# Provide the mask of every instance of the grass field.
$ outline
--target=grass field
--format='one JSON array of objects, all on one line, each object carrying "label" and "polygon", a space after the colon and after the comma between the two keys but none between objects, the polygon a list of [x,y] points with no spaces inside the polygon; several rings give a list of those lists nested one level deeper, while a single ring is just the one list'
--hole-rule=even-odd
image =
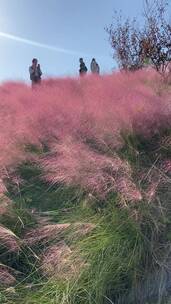
[{"label": "grass field", "polygon": [[163,83],[159,76],[150,71],[99,77],[87,77],[83,79],[66,79],[48,80],[43,83],[40,90],[31,91],[27,86],[20,84],[6,84],[0,87],[0,105],[2,110],[0,114],[0,223],[0,303],[47,304],[162,304],[169,304],[171,294],[171,129],[170,86]]}]

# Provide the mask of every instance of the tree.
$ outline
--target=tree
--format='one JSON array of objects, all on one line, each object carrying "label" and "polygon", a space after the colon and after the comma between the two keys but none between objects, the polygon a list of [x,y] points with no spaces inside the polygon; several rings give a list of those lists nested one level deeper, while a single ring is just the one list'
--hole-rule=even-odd
[{"label": "tree", "polygon": [[126,70],[133,70],[141,68],[148,64],[152,66],[159,72],[163,74],[165,73],[170,60],[171,60],[171,26],[168,20],[167,11],[168,13],[168,4],[166,0],[144,0],[144,8],[143,13],[144,21],[142,27],[138,26],[137,18],[132,19],[128,18],[124,21],[122,16],[116,12],[113,23],[106,30],[109,35],[109,39],[114,52],[113,56],[117,61],[120,68]]}]

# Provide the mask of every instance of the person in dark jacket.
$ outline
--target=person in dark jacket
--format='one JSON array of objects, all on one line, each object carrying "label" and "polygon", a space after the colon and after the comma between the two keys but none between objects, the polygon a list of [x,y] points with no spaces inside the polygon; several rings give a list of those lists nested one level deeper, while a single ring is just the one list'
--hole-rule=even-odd
[{"label": "person in dark jacket", "polygon": [[36,85],[41,83],[42,70],[41,72],[40,64],[38,64],[38,60],[35,58],[33,58],[32,63],[32,64],[29,68],[30,79],[32,82],[32,88],[35,84]]},{"label": "person in dark jacket", "polygon": [[83,58],[81,58],[79,59],[80,65],[79,73],[81,77],[82,76],[86,75],[86,74],[88,70],[83,60]]}]

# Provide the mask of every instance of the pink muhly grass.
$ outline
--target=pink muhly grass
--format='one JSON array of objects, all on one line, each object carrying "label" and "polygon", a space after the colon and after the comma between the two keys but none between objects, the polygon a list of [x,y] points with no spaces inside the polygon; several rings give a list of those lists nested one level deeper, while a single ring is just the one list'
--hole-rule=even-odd
[{"label": "pink muhly grass", "polygon": [[167,159],[163,161],[161,165],[161,169],[165,172],[163,173],[169,174],[167,173],[171,174],[171,159]]},{"label": "pink muhly grass", "polygon": [[20,249],[19,240],[15,234],[10,230],[2,226],[0,226],[0,246],[2,246],[8,249],[8,250],[13,252],[14,251],[19,251]]},{"label": "pink muhly grass", "polygon": [[51,246],[47,249],[44,252],[41,259],[42,263],[41,268],[43,274],[51,278],[57,278],[61,280],[62,279],[68,281],[69,278],[78,278],[78,276],[83,270],[86,266],[85,261],[84,261],[75,253],[74,255],[74,251],[69,248],[64,241],[62,241],[57,244]]},{"label": "pink muhly grass", "polygon": [[7,189],[2,179],[0,177],[0,195],[8,191],[7,190]]},{"label": "pink muhly grass", "polygon": [[149,203],[150,202],[152,201],[150,200],[156,199],[156,197],[157,191],[160,185],[160,181],[156,182],[158,181],[154,182],[151,182],[153,183],[149,184],[145,192],[145,197]]},{"label": "pink muhly grass", "polygon": [[85,222],[75,222],[77,223],[72,223],[50,224],[34,229],[26,233],[24,239],[24,243],[29,246],[33,246],[39,244],[46,244],[51,241],[56,242],[54,241],[58,242],[60,238],[61,239],[65,232],[69,229],[71,229],[75,237],[80,237],[90,233],[94,228],[95,230],[95,224]]},{"label": "pink muhly grass", "polygon": [[24,242],[25,244],[30,246],[35,245],[39,243],[46,243],[53,240],[58,240],[58,239],[65,230],[69,228],[70,224],[66,223],[64,224],[51,224],[44,226],[40,228],[34,229],[30,231],[25,235]]},{"label": "pink muhly grass", "polygon": [[[111,141],[117,145],[121,130],[126,129],[132,130],[132,127],[138,124],[139,131],[146,133],[153,126],[158,122],[158,118],[167,113],[166,105],[167,101],[163,101],[155,92],[153,88],[145,84],[146,78],[148,74],[144,72],[136,72],[138,73],[127,75],[120,73],[115,75],[96,78],[92,77],[88,77],[82,81],[75,79],[69,79],[45,81],[39,90],[35,91],[31,91],[27,86],[18,84],[8,84],[1,86],[0,93],[1,98],[0,102],[1,110],[0,118],[1,132],[1,143],[4,147],[4,162],[5,162],[5,151],[12,152],[6,155],[15,153],[21,156],[21,151],[18,153],[21,143],[28,142],[37,142],[41,140],[53,137],[60,139],[67,135],[71,135],[78,138],[80,136],[85,139],[94,139],[98,141],[111,143]],[[147,126],[144,124],[147,120]],[[155,79],[154,75],[151,76]]]},{"label": "pink muhly grass", "polygon": [[13,203],[7,196],[2,193],[0,193],[0,216],[1,216],[8,213],[10,209],[11,208]]},{"label": "pink muhly grass", "polygon": [[166,175],[170,172],[171,168],[171,162],[168,160],[159,160],[149,168],[147,168],[143,167],[137,177],[141,186],[142,190],[143,196],[147,201],[148,202],[154,201],[157,197],[159,193],[159,192],[163,192],[165,187],[168,187],[168,183],[170,183],[170,179],[168,175]]},{"label": "pink muhly grass", "polygon": [[141,195],[131,179],[131,169],[128,163],[122,160],[115,154],[111,157],[97,153],[89,149],[89,147],[83,143],[73,142],[69,139],[62,143],[55,146],[53,151],[54,153],[42,161],[42,166],[47,173],[46,178],[53,183],[65,183],[74,186],[78,186],[91,193],[104,198],[108,192],[117,191],[129,200],[141,200]]},{"label": "pink muhly grass", "polygon": [[[32,90],[24,84],[8,83],[0,86],[0,168],[15,166],[30,156],[26,151],[26,144],[42,145],[47,142],[52,148],[52,154],[40,162],[48,172],[47,179],[53,182],[60,182],[80,186],[87,191],[104,197],[109,191],[117,191],[127,199],[141,199],[141,195],[132,180],[130,166],[116,155],[116,151],[120,149],[124,143],[122,135],[125,132],[129,134],[139,134],[149,137],[162,129],[171,127],[171,97],[161,82],[161,78],[155,72],[142,70],[134,73],[117,73],[100,77],[89,76],[82,79],[54,79],[43,81],[41,86],[36,90]],[[107,156],[109,151],[111,156]]]},{"label": "pink muhly grass", "polygon": [[14,285],[16,282],[16,280],[14,276],[11,272],[11,269],[5,265],[1,264],[0,265],[0,282],[1,286],[6,287]]}]

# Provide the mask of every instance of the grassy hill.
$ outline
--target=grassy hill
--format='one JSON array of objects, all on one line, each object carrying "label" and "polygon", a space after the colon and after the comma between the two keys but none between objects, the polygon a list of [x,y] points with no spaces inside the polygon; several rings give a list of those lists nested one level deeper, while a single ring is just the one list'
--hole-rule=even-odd
[{"label": "grassy hill", "polygon": [[0,262],[0,303],[47,304],[146,304],[171,303],[171,120],[171,87],[152,71],[140,71],[133,73],[118,73],[109,76],[97,77],[88,76],[82,79],[53,79],[44,81],[35,91],[23,84],[9,83],[0,86]]}]

